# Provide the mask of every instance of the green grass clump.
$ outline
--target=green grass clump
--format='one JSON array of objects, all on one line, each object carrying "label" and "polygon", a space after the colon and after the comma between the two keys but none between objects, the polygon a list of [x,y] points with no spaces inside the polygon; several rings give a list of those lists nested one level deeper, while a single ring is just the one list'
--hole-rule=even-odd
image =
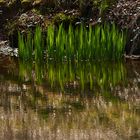
[{"label": "green grass clump", "polygon": [[46,57],[52,58],[54,53],[54,36],[55,38],[54,33],[54,26],[52,25],[50,25],[47,31],[47,36],[46,40],[47,44],[47,52],[48,56]]},{"label": "green grass clump", "polygon": [[[34,37],[32,37],[31,33],[28,34],[26,39],[24,38],[22,34],[19,33],[19,56],[23,58],[24,59],[29,58],[31,57],[33,52],[34,52],[35,56],[35,60],[39,60],[43,58],[44,52],[45,49],[47,59],[53,59],[57,61],[70,61],[74,60],[78,61],[93,60],[118,60],[122,58],[124,52],[125,42],[126,39],[125,34],[116,27],[115,24],[109,25],[110,24],[99,25],[92,27],[93,26],[86,27],[82,25],[79,27],[74,27],[70,24],[68,30],[67,28],[66,30],[62,23],[61,25],[60,23],[59,27],[55,27],[51,24],[47,29],[47,33],[46,38],[45,40],[43,34],[42,36],[42,31],[40,27],[36,27],[34,35]],[[47,43],[44,43],[44,39],[45,41]],[[46,44],[45,46],[43,45]]]},{"label": "green grass clump", "polygon": [[19,32],[18,35],[18,41],[19,53],[19,57],[22,59],[26,60],[30,60],[34,58],[35,58],[36,61],[40,60],[39,61],[43,58],[44,46],[43,47],[44,42],[43,38],[42,31],[41,27],[37,26],[35,30],[34,34],[30,31],[25,35]]},{"label": "green grass clump", "polygon": [[27,37],[26,35],[26,39],[25,36],[22,34],[18,33],[18,38],[19,52],[19,57],[22,59],[27,60],[32,58],[33,46],[32,37],[31,32],[28,32]]},{"label": "green grass clump", "polygon": [[[49,43],[47,44],[48,48],[48,56],[52,56],[57,60],[68,60],[66,61],[75,60],[116,60],[121,59],[124,51],[125,43],[125,36],[123,32],[119,31],[119,29],[114,25],[116,24],[110,25],[106,24],[102,25],[98,25],[94,27],[89,26],[89,28],[87,28],[82,25],[81,26],[76,28],[72,27],[72,25],[69,26],[68,30],[64,30],[63,24],[62,24],[58,27],[57,31],[51,29],[52,27],[53,26],[48,27],[48,28],[49,33],[47,39]],[[52,54],[52,52],[55,54],[53,55],[50,54],[50,49],[49,50],[50,42],[52,42],[52,38],[53,40],[52,47],[54,44],[54,50],[51,51]],[[55,31],[56,32],[55,39],[54,37]],[[51,30],[51,34],[50,32],[49,30]]]},{"label": "green grass clump", "polygon": [[43,39],[41,27],[37,26],[35,30],[34,39],[34,44],[35,58],[36,62],[37,61],[43,58],[43,50],[44,52],[43,43]]}]

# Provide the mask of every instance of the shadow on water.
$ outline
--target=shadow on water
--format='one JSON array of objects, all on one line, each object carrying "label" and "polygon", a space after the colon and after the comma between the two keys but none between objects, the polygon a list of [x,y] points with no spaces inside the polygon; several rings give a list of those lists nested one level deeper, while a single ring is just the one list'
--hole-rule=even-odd
[{"label": "shadow on water", "polygon": [[87,62],[75,63],[58,63],[52,62],[44,63],[21,62],[8,57],[2,57],[0,63],[0,117],[0,139],[5,140],[9,139],[13,140],[26,139],[32,140],[45,139],[59,140],[66,139],[70,140],[93,139],[104,139],[102,140],[111,139],[115,140],[120,139],[140,139],[140,131],[139,127],[140,121],[140,83],[140,79],[139,63],[128,64],[121,62],[116,63],[104,62],[95,62],[91,63]]}]

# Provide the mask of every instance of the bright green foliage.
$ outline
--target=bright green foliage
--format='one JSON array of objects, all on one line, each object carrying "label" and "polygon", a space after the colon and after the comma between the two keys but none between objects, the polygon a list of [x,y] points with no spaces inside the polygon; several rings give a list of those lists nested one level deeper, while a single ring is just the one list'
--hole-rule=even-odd
[{"label": "bright green foliage", "polygon": [[44,50],[43,45],[42,32],[41,27],[37,26],[35,31],[34,40],[35,54],[35,60],[39,60],[43,58],[43,52]]},{"label": "bright green foliage", "polygon": [[23,36],[22,34],[18,33],[18,39],[19,53],[19,57],[24,59],[24,56],[26,58],[25,54],[25,50],[26,50],[24,41]]},{"label": "bright green foliage", "polygon": [[54,51],[56,51],[56,55],[55,59],[62,60],[65,55],[64,52],[65,54],[65,45],[66,41],[65,37],[65,33],[62,23],[59,27],[59,29],[58,29],[55,42],[56,46],[56,50]]},{"label": "bright green foliage", "polygon": [[121,33],[114,24],[110,26],[106,24],[101,26],[101,24],[99,27],[99,25],[93,28],[94,27],[85,28],[85,27],[81,25],[80,28],[78,27],[75,29],[70,25],[68,30],[67,33],[65,29],[64,29],[62,24],[61,24],[58,29],[56,36],[56,38],[54,40],[54,44],[56,44],[56,50],[55,48],[57,58],[55,59],[64,60],[68,60],[66,61],[73,60],[95,60],[93,59],[102,60],[114,60],[121,59],[121,58],[123,54],[125,43],[125,37],[122,31]]},{"label": "bright green foliage", "polygon": [[[125,36],[123,32],[119,31],[119,30],[115,25],[115,24],[110,25],[106,24],[102,25],[98,25],[94,27],[90,26],[86,27],[82,25],[79,27],[74,27],[70,24],[68,29],[65,29],[62,23],[58,28],[56,28],[52,25],[50,25],[47,29],[47,34],[46,39],[43,39],[42,31],[40,27],[36,28],[33,41],[30,33],[25,40],[23,37],[23,35],[19,34],[19,56],[25,59],[26,58],[30,58],[32,54],[33,50],[35,53],[35,60],[41,59],[43,56],[44,49],[46,48],[46,53],[47,59],[53,59],[59,61],[69,61],[73,60],[77,61],[96,60],[117,60],[122,58],[124,50],[126,37]],[[46,40],[46,46],[44,46],[43,40]],[[32,46],[34,46],[34,50],[33,48]]]},{"label": "bright green foliage", "polygon": [[54,26],[52,25],[50,25],[47,31],[47,40],[46,38],[47,46],[47,54],[50,54],[48,56],[49,58],[53,57],[54,51]]},{"label": "bright green foliage", "polygon": [[18,33],[18,37],[19,51],[19,57],[22,59],[27,60],[32,58],[32,54],[33,48],[32,49],[33,46],[31,33],[29,32],[27,35],[26,39],[23,34]]}]

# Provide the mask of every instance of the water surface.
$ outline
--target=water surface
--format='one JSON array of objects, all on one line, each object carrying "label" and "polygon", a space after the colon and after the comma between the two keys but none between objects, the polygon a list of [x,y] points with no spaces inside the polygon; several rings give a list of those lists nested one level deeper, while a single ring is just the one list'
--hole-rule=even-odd
[{"label": "water surface", "polygon": [[17,58],[0,55],[0,139],[3,140],[77,140],[118,140],[125,139],[136,140],[140,139],[140,79],[140,63],[138,62],[94,62],[66,63],[46,62],[42,63],[38,62],[35,63],[19,61]]}]

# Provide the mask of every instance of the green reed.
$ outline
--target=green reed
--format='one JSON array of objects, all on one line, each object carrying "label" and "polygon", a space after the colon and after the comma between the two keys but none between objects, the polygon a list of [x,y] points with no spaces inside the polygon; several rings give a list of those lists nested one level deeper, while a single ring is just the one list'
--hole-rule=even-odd
[{"label": "green reed", "polygon": [[119,31],[119,29],[114,25],[116,24],[110,25],[112,26],[106,24],[102,25],[98,25],[93,28],[94,27],[89,26],[89,28],[87,28],[82,25],[80,27],[74,28],[70,24],[68,31],[65,30],[63,26],[63,24],[61,24],[58,29],[56,37],[54,40],[54,44],[56,44],[56,51],[57,61],[58,59],[62,60],[66,60],[65,59],[69,61],[70,60],[92,60],[96,59],[99,60],[103,59],[102,60],[108,59],[106,60],[117,60],[122,58],[124,50],[125,44],[125,36],[123,32]]},{"label": "green reed", "polygon": [[25,45],[24,41],[23,36],[22,34],[18,33],[18,40],[19,54],[20,59],[21,58],[25,57]]},{"label": "green reed", "polygon": [[28,32],[26,36],[23,34],[18,33],[18,38],[19,52],[19,56],[20,58],[25,60],[32,59],[33,47],[32,36],[31,32]]},{"label": "green reed", "polygon": [[50,58],[54,57],[53,53],[54,55],[54,44],[55,46],[54,41],[54,37],[55,37],[54,33],[55,35],[54,30],[55,32],[54,27],[53,25],[50,25],[47,31],[47,36],[46,40],[47,44],[47,52],[48,56],[46,56]]},{"label": "green reed", "polygon": [[23,34],[19,32],[18,35],[18,42],[19,52],[19,56],[20,58],[25,60],[29,60],[33,59],[33,55],[36,61],[37,60],[41,60],[43,57],[44,47],[43,49],[44,45],[43,47],[44,40],[43,42],[42,30],[41,27],[38,26],[38,28],[37,26],[33,35],[32,31],[27,32],[27,34]]},{"label": "green reed", "polygon": [[72,25],[70,25],[68,31],[68,35],[66,35],[67,42],[66,47],[66,54],[67,60],[70,60],[74,58],[74,46],[73,48],[74,44],[74,37]]},{"label": "green reed", "polygon": [[37,26],[35,30],[34,39],[34,46],[35,50],[34,48],[35,52],[35,60],[39,60],[43,58],[43,53],[44,49],[43,44],[43,39],[41,27]]},{"label": "green reed", "polygon": [[56,54],[55,59],[58,60],[56,59],[61,60],[62,60],[65,55],[65,48],[64,48],[66,41],[65,36],[65,32],[62,24],[61,24],[58,29],[57,33],[56,34],[55,42],[56,46],[54,47],[56,47],[55,52],[56,50]]},{"label": "green reed", "polygon": [[[79,27],[74,27],[70,24],[68,29],[64,29],[66,28],[61,24],[60,23],[59,27],[55,27],[52,25],[48,26],[47,31],[46,40],[42,34],[42,31],[40,26],[36,27],[35,31],[34,36],[33,38],[30,32],[25,39],[22,34],[19,33],[19,56],[23,58],[23,59],[32,57],[30,56],[32,56],[33,51],[35,55],[35,60],[38,60],[42,58],[44,54],[44,52],[46,52],[45,56],[49,59],[52,58],[58,61],[69,61],[74,60],[79,61],[84,60],[118,60],[122,58],[124,51],[126,37],[125,34],[116,27],[115,24],[109,25],[110,24],[99,25],[92,27],[93,26],[85,27],[86,26],[82,25]],[[44,47],[44,42],[46,42],[45,45]]]}]

